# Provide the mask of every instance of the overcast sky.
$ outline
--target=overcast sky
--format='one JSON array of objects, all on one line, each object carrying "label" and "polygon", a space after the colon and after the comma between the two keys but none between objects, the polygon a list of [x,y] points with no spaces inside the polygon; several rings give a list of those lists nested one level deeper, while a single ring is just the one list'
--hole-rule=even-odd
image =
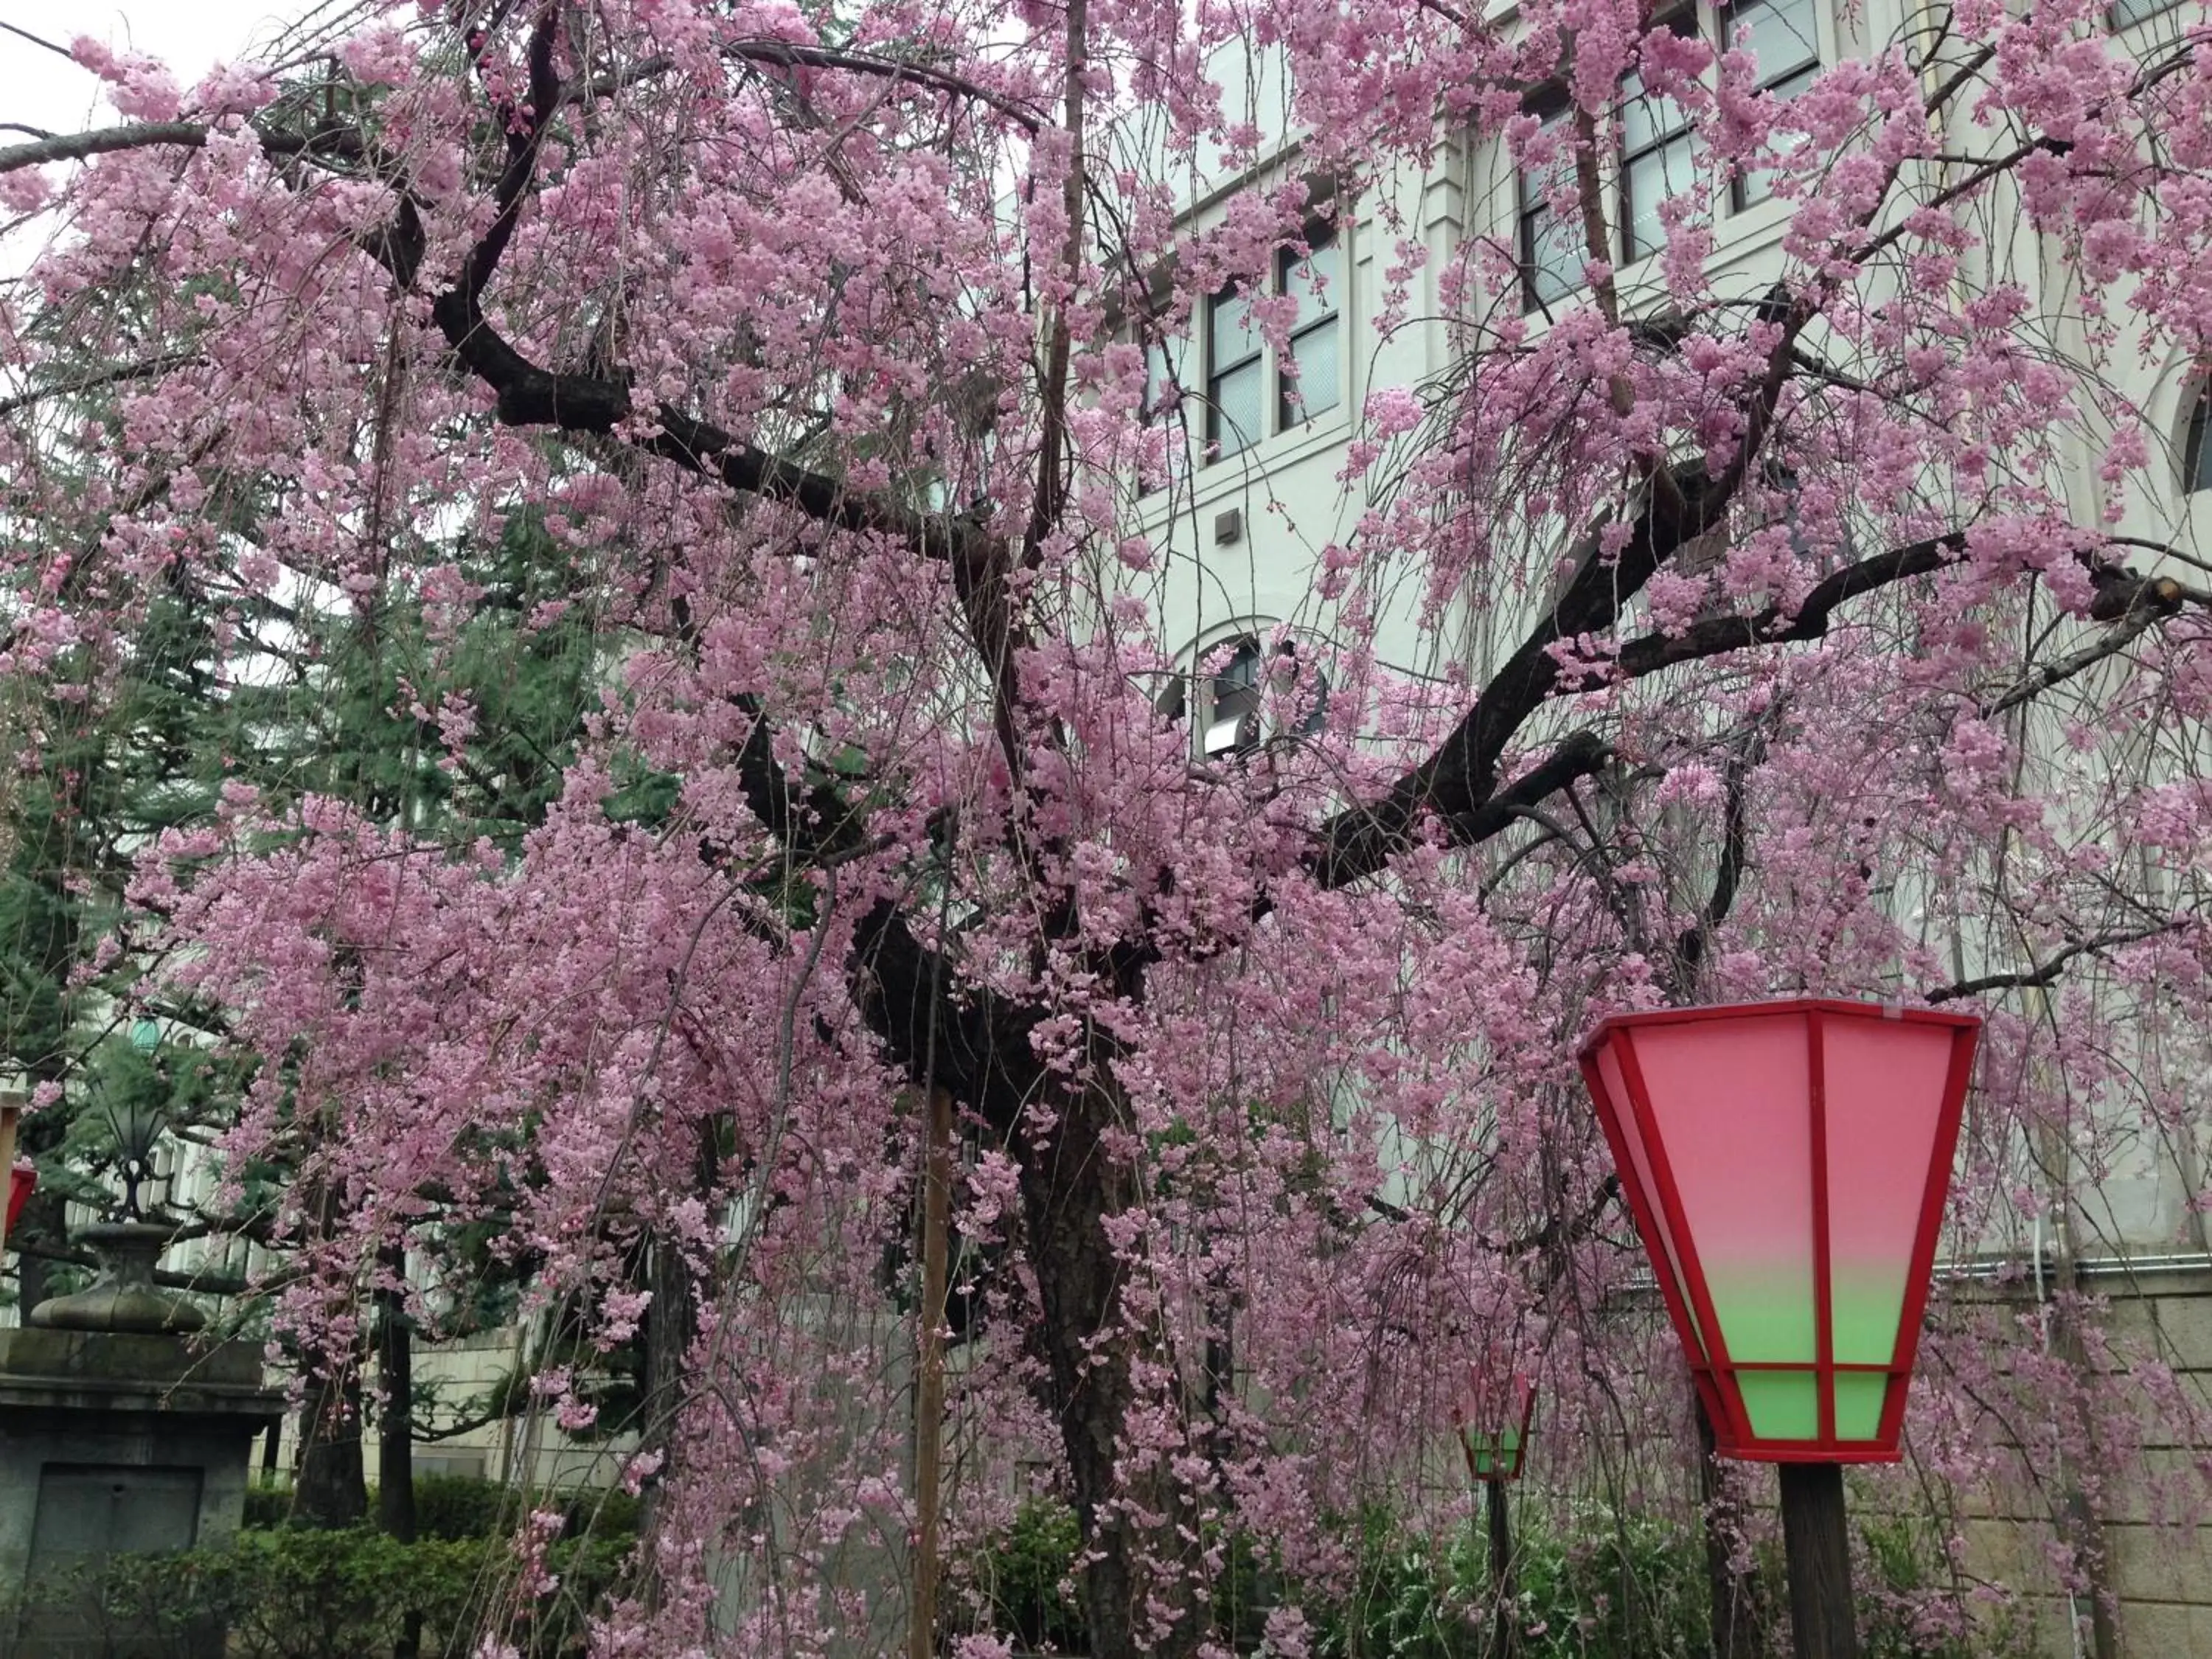
[{"label": "overcast sky", "polygon": [[[254,38],[267,38],[274,21],[307,12],[314,0],[0,0],[0,21],[65,47],[76,36],[88,35],[159,56],[173,66],[181,82],[189,87],[216,60],[237,55]],[[92,76],[52,53],[6,32],[0,32],[0,120],[57,131],[80,130],[93,112],[96,88]],[[0,133],[0,144],[21,140],[21,134]]]}]

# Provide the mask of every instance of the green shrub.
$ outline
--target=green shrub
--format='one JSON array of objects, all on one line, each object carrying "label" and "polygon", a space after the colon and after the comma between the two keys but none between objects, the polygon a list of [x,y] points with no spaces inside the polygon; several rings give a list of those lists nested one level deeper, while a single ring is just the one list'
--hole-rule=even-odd
[{"label": "green shrub", "polygon": [[[421,1537],[450,1540],[508,1535],[517,1524],[520,1508],[515,1489],[499,1482],[466,1475],[425,1475],[415,1480],[416,1528]],[[578,1489],[532,1494],[533,1506],[557,1510],[564,1517],[564,1537],[621,1535],[626,1541],[637,1532],[641,1505],[639,1498],[617,1490]]]},{"label": "green shrub", "polygon": [[470,1601],[485,1562],[483,1546],[434,1542],[406,1545],[368,1529],[328,1530],[284,1528],[240,1531],[228,1547],[166,1555],[123,1556],[44,1577],[26,1596],[30,1616],[51,1626],[68,1620],[108,1640],[178,1659],[222,1653],[232,1659],[344,1659],[390,1649],[412,1613],[422,1620],[424,1653],[441,1653],[449,1643],[465,1646]]},{"label": "green shrub", "polygon": [[[1215,1635],[1238,1652],[1256,1649],[1269,1607],[1283,1599],[1303,1607],[1316,1659],[1482,1659],[1492,1645],[1487,1539],[1474,1530],[1443,1542],[1408,1531],[1380,1509],[1344,1523],[1358,1530],[1358,1569],[1349,1587],[1329,1594],[1287,1584],[1265,1547],[1242,1535],[1229,1540],[1213,1590]],[[1519,1615],[1525,1659],[1692,1659],[1707,1652],[1707,1606],[1702,1534],[1659,1519],[1594,1517],[1587,1528],[1566,1532],[1524,1521],[1516,1543]],[[1074,1516],[1064,1504],[1026,1504],[1010,1528],[966,1567],[975,1624],[1014,1638],[1019,1650],[1080,1654],[1088,1645],[1081,1605],[1070,1578],[1079,1547]]]},{"label": "green shrub", "polygon": [[289,1487],[253,1485],[249,1486],[246,1493],[242,1525],[248,1528],[267,1528],[283,1525],[289,1515],[293,1497]]},{"label": "green shrub", "polygon": [[414,1481],[416,1530],[420,1537],[452,1540],[482,1538],[512,1530],[513,1516],[508,1488],[500,1483],[467,1475],[417,1475]]},{"label": "green shrub", "polygon": [[1022,1650],[1076,1653],[1089,1651],[1088,1629],[1072,1579],[1080,1540],[1074,1510],[1056,1502],[1034,1500],[1023,1504],[1006,1534],[965,1565],[978,1627],[1013,1636]]},{"label": "green shrub", "polygon": [[426,1656],[470,1653],[486,1630],[498,1628],[530,1659],[568,1659],[583,1650],[586,1618],[620,1583],[633,1539],[605,1529],[586,1540],[558,1540],[547,1552],[547,1566],[562,1582],[555,1595],[521,1603],[514,1595],[508,1537],[422,1540],[405,1544],[368,1528],[332,1530],[282,1527],[240,1531],[228,1546],[170,1555],[123,1557],[47,1577],[32,1589],[21,1612],[46,1627],[161,1659],[345,1659],[389,1652],[412,1618],[420,1620],[420,1651]]},{"label": "green shrub", "polygon": [[1534,1632],[1523,1639],[1529,1659],[1577,1659],[1582,1656],[1638,1656],[1639,1659],[1700,1659],[1709,1650],[1711,1602],[1703,1533],[1694,1527],[1650,1516],[1599,1516],[1587,1530],[1565,1531],[1529,1527],[1516,1541],[1517,1583],[1525,1627]]}]

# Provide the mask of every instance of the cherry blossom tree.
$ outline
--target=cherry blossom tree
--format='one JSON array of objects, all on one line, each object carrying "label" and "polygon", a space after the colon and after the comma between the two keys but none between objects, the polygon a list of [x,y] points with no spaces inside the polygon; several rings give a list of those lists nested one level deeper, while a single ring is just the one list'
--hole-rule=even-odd
[{"label": "cherry blossom tree", "polygon": [[[961,5],[379,1],[181,87],[159,64],[81,41],[56,50],[100,81],[113,123],[0,149],[22,269],[3,313],[11,681],[125,668],[156,597],[186,591],[240,618],[307,581],[337,592],[454,769],[474,763],[457,642],[491,595],[467,556],[527,515],[553,568],[520,638],[586,604],[622,645],[542,823],[512,846],[356,799],[231,784],[139,860],[146,988],[216,1001],[252,1074],[223,1152],[299,1167],[281,1318],[341,1369],[380,1291],[434,1335],[471,1268],[455,1234],[474,1224],[558,1319],[646,1350],[647,1425],[623,1478],[650,1495],[635,1591],[599,1629],[605,1652],[825,1651],[903,1616],[882,1580],[917,1528],[908,1460],[917,1200],[933,1091],[950,1093],[963,1150],[953,1206],[967,1343],[949,1391],[954,1540],[1003,1520],[1012,1467],[1043,1464],[1080,1522],[1085,1610],[1098,1655],[1200,1651],[1227,1553],[1257,1538],[1286,1589],[1267,1638],[1296,1654],[1364,1498],[1449,1513],[1428,1473],[1471,1358],[1540,1374],[1563,1472],[1580,1458],[1624,1498],[1680,1490],[1696,1445],[1569,1054],[1598,1010],[1797,991],[1978,1002],[1991,1020],[1948,1237],[1963,1258],[2093,1225],[2105,1176],[2152,1139],[2201,1173],[2207,1007],[2209,589],[2135,366],[2204,358],[2212,287],[2212,39],[2191,24],[2144,46],[2084,0],[1940,7],[1778,100],[1757,66],[1629,0],[1528,4],[1503,22],[1446,3]],[[1379,247],[1362,350],[1420,325],[1449,331],[1449,367],[1368,396],[1341,458],[1345,528],[1298,550],[1332,651],[1325,698],[1297,653],[1266,653],[1267,741],[1200,761],[1164,686],[1203,687],[1163,599],[1193,546],[1183,459],[1206,448],[1204,395],[1158,396],[1146,345],[1202,329],[1226,289],[1281,353],[1298,317],[1269,276],[1353,217]],[[1986,1295],[1940,1297],[1911,1436],[1919,1471],[1950,1492],[1984,1490],[2023,1455],[2070,1471],[2052,1514],[2066,1570],[2094,1584],[2099,1483],[2143,1429],[2095,1373],[2105,1343],[2077,1287],[2062,1284],[2022,1346]],[[1532,310],[1520,249],[1472,221],[1443,259],[1394,208],[1393,183],[1486,145],[1532,178],[1569,251],[1565,289]],[[1651,259],[1622,264],[1614,162],[1629,77],[1696,134],[1698,179],[1658,210]],[[1771,271],[1747,286],[1716,252],[1713,204],[1747,179],[1781,203]],[[2137,1376],[2171,1432],[2203,1447],[2200,1406],[2150,1363]],[[552,1420],[581,1429],[596,1409],[581,1369],[537,1379]],[[1215,210],[1183,210],[1196,177],[1246,182]],[[514,1594],[545,1589],[532,1530]],[[1409,631],[1439,672],[1403,672]]]}]

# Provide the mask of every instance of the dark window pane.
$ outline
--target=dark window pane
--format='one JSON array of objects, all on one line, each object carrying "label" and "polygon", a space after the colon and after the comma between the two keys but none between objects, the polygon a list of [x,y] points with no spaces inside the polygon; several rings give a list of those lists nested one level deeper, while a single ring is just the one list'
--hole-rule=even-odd
[{"label": "dark window pane", "polygon": [[2174,9],[2180,3],[2180,0],[2117,0],[2106,9],[2107,27],[2116,29],[2123,29],[2147,21]]},{"label": "dark window pane", "polygon": [[1263,693],[1260,673],[1261,651],[1258,642],[1249,638],[1239,642],[1231,659],[1208,685],[1206,720],[1200,739],[1201,753],[1207,757],[1247,753],[1257,748],[1261,740]]},{"label": "dark window pane", "polygon": [[[1774,169],[1756,168],[1747,171],[1735,183],[1735,203],[1739,209],[1765,199],[1772,193]],[[1767,88],[1777,100],[1787,101],[1810,86],[1820,70],[1817,64]],[[1787,155],[1801,147],[1808,140],[1804,132],[1772,132],[1767,148],[1777,155]]]},{"label": "dark window pane", "polygon": [[1284,364],[1279,422],[1284,427],[1313,417],[1338,406],[1342,396],[1339,322],[1334,317],[1293,337],[1291,356]]},{"label": "dark window pane", "polygon": [[[1581,286],[1585,252],[1580,225],[1573,215],[1555,212],[1550,205],[1554,194],[1570,190],[1576,169],[1571,149],[1565,149],[1540,166],[1524,168],[1519,176],[1520,239],[1518,254],[1523,274],[1524,308],[1547,307]],[[1542,117],[1540,131],[1546,134],[1559,133],[1568,124],[1571,112],[1563,106]]]},{"label": "dark window pane", "polygon": [[1621,135],[1624,151],[1632,155],[1687,131],[1688,118],[1680,104],[1670,97],[1645,93],[1639,75],[1632,73],[1621,82]]},{"label": "dark window pane", "polygon": [[2185,494],[2212,489],[2212,386],[2209,386],[2195,399],[2185,446],[2184,464],[2184,483]]}]

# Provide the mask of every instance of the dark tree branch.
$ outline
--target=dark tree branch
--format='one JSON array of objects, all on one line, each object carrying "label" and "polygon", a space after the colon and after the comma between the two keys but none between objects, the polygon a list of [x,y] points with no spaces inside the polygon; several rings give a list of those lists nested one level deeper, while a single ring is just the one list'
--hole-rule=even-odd
[{"label": "dark tree branch", "polygon": [[[1039,113],[951,71],[855,49],[801,46],[773,39],[736,41],[720,48],[724,56],[757,65],[792,70],[802,67],[836,70],[890,81],[894,86],[908,84],[981,103],[1034,135],[1047,125]],[[572,93],[571,101],[605,98],[670,72],[675,61],[664,56],[644,59],[629,70],[605,75]]]},{"label": "dark tree branch", "polygon": [[1964,550],[1964,536],[1954,533],[1875,555],[1836,572],[1818,584],[1793,612],[1771,606],[1752,616],[1705,617],[1679,633],[1649,634],[1622,644],[1615,659],[1619,678],[1641,678],[1667,667],[1747,648],[1814,641],[1826,636],[1834,611],[1846,601],[1911,577],[1930,574],[1954,560]]},{"label": "dark tree branch", "polygon": [[1988,975],[1937,988],[1924,994],[1924,1000],[1932,1005],[2002,989],[2047,988],[2056,982],[2069,963],[2077,958],[2179,931],[2191,924],[2189,919],[2177,919],[2125,933],[2107,934],[2072,943],[2027,970]]},{"label": "dark tree branch", "polygon": [[2159,621],[2160,612],[2143,608],[2130,614],[2091,645],[2045,665],[2023,678],[2002,696],[1984,702],[1978,712],[1985,720],[2027,703],[2039,696],[2102,661],[2118,654]]},{"label": "dark tree branch", "polygon": [[1324,888],[1340,887],[1374,873],[1416,841],[1422,816],[1433,812],[1461,842],[1495,834],[1510,817],[1486,811],[1497,787],[1498,767],[1509,744],[1531,714],[1564,689],[1557,648],[1607,630],[1668,556],[1716,522],[1726,501],[1707,492],[1700,470],[1688,468],[1673,477],[1671,488],[1648,490],[1630,541],[1615,561],[1601,556],[1594,538],[1585,544],[1579,567],[1564,592],[1486,687],[1469,712],[1432,755],[1397,782],[1380,801],[1341,811],[1324,825],[1308,865]]},{"label": "dark tree branch", "polygon": [[[88,160],[99,155],[149,148],[203,149],[216,127],[201,120],[137,123],[46,137],[32,143],[0,149],[0,174],[54,162]],[[368,154],[356,133],[329,125],[302,133],[272,124],[255,124],[252,129],[264,153],[272,158],[312,155],[360,161]]]},{"label": "dark tree branch", "polygon": [[1013,1139],[1024,1109],[1042,1093],[1046,1074],[1031,1049],[1030,1037],[1046,1016],[1043,1009],[1007,1001],[963,982],[952,963],[920,943],[894,901],[882,899],[857,923],[846,968],[865,1019],[883,1039],[892,1058],[918,1085],[943,1085],[974,1109],[1001,1136]]},{"label": "dark tree branch", "polygon": [[[545,0],[528,42],[529,102],[526,112],[503,100],[494,106],[507,134],[507,160],[494,188],[495,217],[465,264],[459,290],[472,306],[480,301],[516,227],[545,139],[562,98],[562,86],[554,66],[554,53],[560,31],[559,6]],[[481,36],[471,36],[471,51],[479,48]]]},{"label": "dark tree branch", "polygon": [[1747,858],[1749,834],[1747,804],[1749,775],[1763,758],[1767,743],[1762,728],[1731,753],[1724,774],[1723,836],[1713,887],[1695,922],[1677,939],[1674,953],[1680,969],[1679,991],[1686,999],[1690,979],[1709,950],[1712,936],[1729,915],[1738,895]]},{"label": "dark tree branch", "polygon": [[85,160],[98,155],[137,149],[166,146],[195,149],[204,147],[211,129],[204,123],[174,121],[158,123],[140,123],[47,137],[27,143],[0,148],[0,174],[52,162]]}]

